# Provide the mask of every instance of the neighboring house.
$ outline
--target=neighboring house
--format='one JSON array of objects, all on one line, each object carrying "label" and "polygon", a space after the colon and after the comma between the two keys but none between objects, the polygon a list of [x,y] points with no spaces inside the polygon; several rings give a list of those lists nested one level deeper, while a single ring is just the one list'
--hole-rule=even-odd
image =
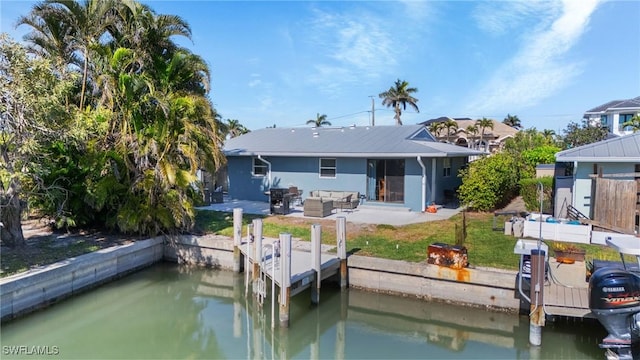
[{"label": "neighboring house", "polygon": [[629,134],[633,132],[630,127],[623,127],[622,124],[630,120],[635,115],[640,113],[640,96],[635,98],[623,100],[613,100],[589,110],[584,114],[583,118],[587,120],[589,124],[595,124],[599,123],[608,129],[609,133],[619,135]]},{"label": "neighboring house", "polygon": [[[555,208],[555,217],[566,217],[566,209],[568,204],[590,218],[600,221],[602,216],[610,216],[614,218],[609,225],[613,225],[620,220],[626,225],[632,224],[637,227],[637,217],[640,210],[638,195],[640,188],[640,132],[597,142],[556,153],[556,163],[570,163],[573,168],[572,175],[565,177],[556,177]],[[597,178],[612,181],[609,185],[609,194],[599,192],[594,185]],[[603,202],[599,203],[596,199],[604,194]],[[600,192],[607,190],[603,186]]]},{"label": "neighboring house", "polygon": [[433,134],[439,141],[446,142],[448,141],[453,144],[466,147],[473,149],[478,149],[493,153],[500,151],[503,147],[506,140],[514,136],[519,130],[497,121],[493,120],[493,129],[489,128],[485,128],[484,135],[481,139],[481,129],[478,129],[478,134],[470,134],[465,130],[470,126],[475,125],[476,121],[469,118],[459,118],[439,117],[441,118],[432,119],[419,123],[428,127],[431,123],[438,122],[443,122],[449,120],[457,121],[458,129],[447,137],[446,129],[441,130],[438,134]]},{"label": "neighboring house", "polygon": [[303,190],[303,199],[313,190],[359,191],[364,201],[382,205],[406,207],[414,211],[424,211],[426,205],[432,202],[443,203],[446,195],[450,197],[461,183],[457,175],[459,169],[466,165],[468,156],[482,154],[478,151],[436,141],[424,126],[418,125],[400,126],[366,126],[303,128],[268,128],[254,131],[227,141],[223,149],[228,161],[228,193],[231,198],[247,200],[268,201],[266,193],[271,188],[286,188],[293,186]]}]

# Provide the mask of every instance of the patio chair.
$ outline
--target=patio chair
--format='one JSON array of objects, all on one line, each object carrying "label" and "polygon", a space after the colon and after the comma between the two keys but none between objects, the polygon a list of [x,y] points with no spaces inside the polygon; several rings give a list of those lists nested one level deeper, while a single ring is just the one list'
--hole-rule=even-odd
[{"label": "patio chair", "polygon": [[299,189],[295,186],[290,186],[288,191],[289,193],[292,204],[298,205],[302,205],[302,190]]}]

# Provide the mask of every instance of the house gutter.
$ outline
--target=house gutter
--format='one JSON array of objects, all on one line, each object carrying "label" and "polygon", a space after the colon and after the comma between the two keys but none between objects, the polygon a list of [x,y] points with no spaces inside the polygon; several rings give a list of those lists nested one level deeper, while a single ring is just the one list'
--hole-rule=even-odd
[{"label": "house gutter", "polygon": [[417,160],[419,164],[422,169],[421,184],[422,184],[421,191],[421,212],[425,212],[426,202],[426,168],[422,160],[421,156],[417,156]]},{"label": "house gutter", "polygon": [[430,201],[433,202],[435,202],[436,179],[437,168],[436,165],[436,158],[432,158],[432,186],[431,197]]},{"label": "house gutter", "polygon": [[575,207],[577,205],[576,198],[576,182],[578,170],[578,166],[579,162],[574,160],[574,164],[572,176],[572,205]]},{"label": "house gutter", "polygon": [[271,174],[271,163],[268,161],[264,159],[263,159],[261,155],[258,155],[258,159],[263,162],[267,164],[268,168],[268,185],[270,189],[272,183]]}]

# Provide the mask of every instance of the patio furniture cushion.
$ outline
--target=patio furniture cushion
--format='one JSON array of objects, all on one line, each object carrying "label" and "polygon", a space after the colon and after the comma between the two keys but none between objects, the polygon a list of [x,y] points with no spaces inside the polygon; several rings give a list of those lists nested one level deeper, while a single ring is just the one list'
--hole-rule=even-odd
[{"label": "patio furniture cushion", "polygon": [[319,198],[311,197],[304,200],[304,216],[319,217],[325,217],[331,214],[333,207],[333,201],[329,199],[325,199]]}]

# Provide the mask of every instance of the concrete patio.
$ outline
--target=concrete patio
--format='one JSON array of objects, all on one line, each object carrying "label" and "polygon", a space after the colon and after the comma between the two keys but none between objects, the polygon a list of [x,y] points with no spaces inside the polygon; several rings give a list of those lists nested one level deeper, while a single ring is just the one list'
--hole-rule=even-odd
[{"label": "concrete patio", "polygon": [[[403,207],[399,207],[376,205],[373,203],[365,203],[352,210],[346,210],[334,209],[330,215],[322,218],[314,217],[305,217],[303,214],[303,207],[300,205],[291,206],[289,214],[284,215],[290,217],[298,217],[310,219],[314,219],[335,220],[338,216],[342,216],[346,218],[348,222],[354,223],[373,224],[385,224],[397,226],[447,219],[460,212],[463,208],[442,208],[438,209],[437,213],[430,213],[414,212]],[[208,210],[229,212],[233,212],[233,208],[242,208],[244,213],[251,214],[269,215],[269,202],[250,201],[231,199],[225,196],[222,203],[217,203],[197,208],[201,210]]]}]

